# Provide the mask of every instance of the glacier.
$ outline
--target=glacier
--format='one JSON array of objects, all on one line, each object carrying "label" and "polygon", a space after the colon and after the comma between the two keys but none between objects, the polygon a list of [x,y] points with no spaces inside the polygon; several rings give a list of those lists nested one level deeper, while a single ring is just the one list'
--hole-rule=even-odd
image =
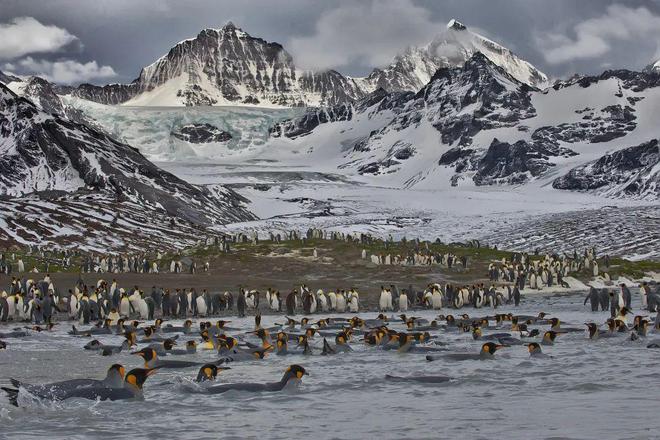
[{"label": "glacier", "polygon": [[[269,138],[269,130],[275,123],[299,115],[303,110],[299,108],[265,108],[253,106],[175,107],[153,107],[113,106],[101,104],[67,95],[61,97],[67,105],[82,111],[93,119],[107,132],[115,138],[135,147],[151,161],[164,161],[221,159],[257,151],[266,144]],[[226,142],[193,143],[182,140],[171,134],[184,126],[194,124],[209,124],[231,134],[232,138]]]}]

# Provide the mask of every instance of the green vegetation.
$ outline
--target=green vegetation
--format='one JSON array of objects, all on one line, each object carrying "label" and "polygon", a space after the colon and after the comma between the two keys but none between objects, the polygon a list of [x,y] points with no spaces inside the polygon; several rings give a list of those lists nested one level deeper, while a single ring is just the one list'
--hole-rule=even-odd
[{"label": "green vegetation", "polygon": [[[311,257],[315,248],[321,257],[330,257],[337,261],[346,262],[350,265],[359,261],[361,252],[364,248],[368,255],[377,254],[406,255],[415,249],[428,250],[434,253],[451,253],[459,257],[466,256],[468,260],[468,271],[471,276],[483,277],[490,262],[500,262],[503,258],[510,259],[512,252],[485,247],[479,247],[468,245],[422,242],[418,244],[411,241],[387,242],[379,239],[367,244],[349,242],[338,240],[306,239],[300,240],[283,241],[279,243],[263,240],[254,245],[250,242],[246,243],[230,243],[231,253],[221,253],[219,246],[198,246],[182,250],[178,253],[167,253],[162,255],[160,260],[161,270],[169,270],[169,261],[188,257],[196,261],[199,269],[206,261],[221,260],[238,264],[254,263],[258,258],[274,254],[283,254],[294,257]],[[36,267],[40,273],[46,272],[46,263],[49,262],[48,272],[78,272],[85,256],[78,255],[71,257],[71,267],[63,269],[61,265],[61,254],[48,254],[44,256],[30,255],[23,251],[8,251],[3,254],[11,263],[15,272],[18,259],[23,259],[26,271]],[[613,280],[623,275],[629,278],[640,278],[651,272],[660,272],[660,261],[643,260],[634,262],[620,258],[610,258],[610,268],[605,267],[604,260],[599,258],[600,272],[608,272]],[[570,274],[584,281],[591,279],[591,271],[585,268],[582,272]],[[532,256],[533,260],[543,258],[543,255]],[[150,254],[146,258],[153,259],[156,255]]]}]

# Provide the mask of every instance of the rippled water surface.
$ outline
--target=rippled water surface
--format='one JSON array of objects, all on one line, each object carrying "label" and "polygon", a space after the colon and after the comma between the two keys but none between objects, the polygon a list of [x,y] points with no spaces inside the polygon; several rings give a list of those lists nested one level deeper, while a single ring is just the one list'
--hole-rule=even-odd
[{"label": "rippled water surface", "polygon": [[[262,361],[235,363],[218,377],[221,382],[247,381],[262,382],[279,380],[285,368],[292,363],[302,364],[310,373],[302,385],[277,393],[206,395],[186,394],[179,383],[195,376],[197,368],[161,371],[145,383],[145,401],[115,402],[68,401],[55,404],[39,404],[21,395],[25,408],[10,407],[4,396],[0,397],[0,438],[126,438],[143,439],[166,438],[471,438],[573,438],[577,439],[660,438],[660,421],[657,416],[660,400],[660,350],[646,349],[647,341],[630,342],[627,337],[588,341],[584,332],[560,335],[556,344],[543,350],[553,358],[530,359],[525,346],[504,347],[493,361],[427,362],[424,354],[403,354],[363,346],[358,335],[352,342],[355,352],[330,356],[270,356]],[[140,358],[124,353],[109,358],[81,349],[87,340],[65,335],[66,325],[60,325],[57,332],[32,336],[23,340],[9,339],[9,349],[0,352],[0,383],[7,385],[9,376],[35,384],[78,377],[103,377],[109,364],[119,362],[130,368],[140,366]],[[564,326],[580,326],[589,319],[601,323],[609,316],[607,312],[591,313],[582,305],[582,296],[530,297],[518,310],[502,309],[497,311],[536,315],[541,309],[561,318]],[[397,383],[385,381],[384,374],[409,375],[449,375],[454,380],[443,384]],[[466,334],[438,332],[438,338],[457,351],[478,351],[481,344]],[[251,330],[253,319],[233,320],[232,325]],[[193,358],[210,360],[218,356],[203,351]],[[282,321],[281,317],[264,316],[263,325]],[[465,309],[472,315],[486,315],[494,311]],[[432,311],[419,311],[416,316],[433,317]],[[100,340],[118,344],[118,337],[105,337]],[[375,313],[361,313],[364,318],[375,317]]]}]

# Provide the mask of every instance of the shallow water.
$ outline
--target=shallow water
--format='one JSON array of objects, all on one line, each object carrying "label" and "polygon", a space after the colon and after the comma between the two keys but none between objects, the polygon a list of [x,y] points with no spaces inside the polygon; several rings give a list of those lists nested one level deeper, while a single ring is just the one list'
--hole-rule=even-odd
[{"label": "shallow water", "polygon": [[[277,393],[206,395],[185,394],[179,382],[196,376],[197,368],[161,371],[145,383],[145,401],[113,402],[68,401],[55,404],[41,404],[21,395],[25,408],[13,408],[0,396],[0,438],[116,438],[129,436],[136,439],[171,438],[442,438],[448,436],[466,438],[575,438],[659,438],[660,422],[657,418],[660,350],[646,349],[646,342],[629,342],[626,337],[589,341],[583,332],[561,335],[553,347],[542,347],[551,359],[530,359],[525,346],[506,347],[497,353],[495,361],[427,362],[424,354],[403,354],[362,346],[357,335],[352,343],[356,352],[331,356],[269,356],[266,360],[235,363],[218,377],[220,381],[278,381],[287,365],[300,362],[310,373],[302,385]],[[63,324],[55,333],[35,335],[23,340],[8,339],[10,349],[0,352],[0,383],[6,385],[9,377],[36,383],[79,377],[102,377],[110,363],[121,362],[129,369],[140,365],[139,358],[123,353],[109,358],[81,349],[88,340],[67,336]],[[586,321],[604,322],[609,312],[590,313],[582,304],[582,296],[528,296],[525,303],[517,309],[502,308],[498,312],[512,311],[519,314],[537,314],[540,309],[562,319],[562,326],[581,326]],[[429,384],[384,381],[385,374],[449,375],[453,378],[449,383]],[[450,343],[453,350],[477,352],[481,344],[466,334],[440,332],[439,339]],[[253,326],[252,318],[234,319],[231,325],[249,329]],[[281,316],[263,316],[263,326],[282,321]],[[464,310],[473,316],[492,314],[492,310]],[[195,355],[199,360],[216,358],[210,351]],[[421,310],[416,316],[432,317],[435,313]],[[116,337],[98,338],[116,344]],[[362,313],[363,317],[374,317],[376,313]]]}]

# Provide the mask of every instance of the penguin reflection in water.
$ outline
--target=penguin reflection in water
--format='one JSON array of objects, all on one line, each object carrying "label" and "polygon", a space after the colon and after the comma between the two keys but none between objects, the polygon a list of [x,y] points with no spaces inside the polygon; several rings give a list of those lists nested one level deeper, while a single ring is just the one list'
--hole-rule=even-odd
[{"label": "penguin reflection in water", "polygon": [[189,391],[193,393],[208,394],[221,394],[229,391],[258,392],[275,392],[283,390],[288,384],[301,382],[303,376],[309,374],[302,366],[294,364],[286,369],[281,380],[277,382],[263,383],[237,383],[216,385]]}]

